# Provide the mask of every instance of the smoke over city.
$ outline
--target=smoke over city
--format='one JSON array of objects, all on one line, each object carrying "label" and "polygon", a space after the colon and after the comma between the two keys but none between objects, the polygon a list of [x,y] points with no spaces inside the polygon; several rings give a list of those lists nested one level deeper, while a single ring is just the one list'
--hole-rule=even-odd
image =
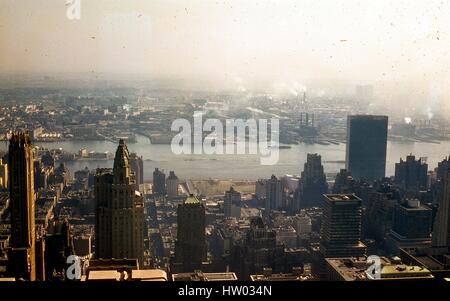
[{"label": "smoke over city", "polygon": [[211,87],[235,89],[241,91],[268,87],[279,88],[284,84],[286,92],[298,91],[299,84],[306,85],[312,81],[328,82],[329,93],[334,93],[341,83],[363,84],[369,82],[384,91],[377,96],[388,102],[416,103],[429,104],[431,108],[437,102],[445,102],[444,95],[448,93],[449,74],[450,26],[447,19],[450,11],[449,3],[442,1],[292,1],[144,1],[140,0],[122,1],[81,1],[80,20],[67,20],[65,1],[18,1],[4,0],[0,12],[0,36],[2,43],[0,54],[0,73],[103,73],[145,75],[155,77],[170,77],[207,82]]}]

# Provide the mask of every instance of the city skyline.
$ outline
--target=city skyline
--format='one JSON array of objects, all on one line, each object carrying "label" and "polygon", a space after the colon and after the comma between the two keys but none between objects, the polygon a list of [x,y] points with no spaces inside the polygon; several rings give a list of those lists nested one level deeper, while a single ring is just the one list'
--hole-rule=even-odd
[{"label": "city skyline", "polygon": [[[289,0],[163,0],[39,0],[0,0],[0,253],[0,282],[21,282],[20,288],[45,282],[84,287],[101,282],[119,282],[146,287],[146,294],[162,289],[166,297],[181,296],[278,295],[278,283],[296,282],[301,291],[310,282],[376,282],[397,286],[396,281],[442,283],[450,280],[450,21],[450,1]],[[147,281],[160,281],[153,291]]]}]

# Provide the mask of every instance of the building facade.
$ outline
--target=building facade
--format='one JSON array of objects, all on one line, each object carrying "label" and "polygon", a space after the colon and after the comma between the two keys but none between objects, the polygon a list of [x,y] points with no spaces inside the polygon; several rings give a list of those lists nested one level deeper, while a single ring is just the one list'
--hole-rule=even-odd
[{"label": "building facade", "polygon": [[348,116],[347,125],[346,165],[346,169],[351,172],[354,178],[358,180],[363,179],[370,181],[378,180],[385,176],[387,144],[388,124],[388,116],[360,115],[354,115]]},{"label": "building facade", "polygon": [[144,206],[143,197],[137,189],[134,173],[131,170],[128,150],[123,140],[121,140],[117,149],[114,161],[114,169],[98,169],[95,178],[95,183],[94,188],[96,208],[96,246],[97,258],[109,259],[116,258],[122,258],[137,259],[139,264],[143,265],[144,247]]},{"label": "building facade", "polygon": [[10,199],[11,221],[11,237],[10,270],[13,276],[17,279],[21,278],[32,281],[36,280],[35,234],[35,203],[33,165],[33,152],[30,137],[25,133],[13,133],[10,141],[9,150],[10,180]]},{"label": "building facade", "polygon": [[192,272],[195,270],[201,270],[202,264],[207,258],[207,250],[205,234],[205,206],[192,194],[183,202],[185,203],[179,205],[177,211],[177,240],[175,246],[175,257],[173,263],[173,270],[177,272]]}]

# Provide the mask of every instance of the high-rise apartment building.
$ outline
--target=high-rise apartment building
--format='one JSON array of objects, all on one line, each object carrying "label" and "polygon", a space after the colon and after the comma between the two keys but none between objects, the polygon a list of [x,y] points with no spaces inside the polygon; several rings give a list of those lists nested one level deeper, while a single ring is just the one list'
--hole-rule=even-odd
[{"label": "high-rise apartment building", "polygon": [[283,189],[281,180],[280,180],[274,175],[272,175],[270,179],[266,181],[266,204],[265,208],[268,213],[271,210],[277,209],[281,209],[283,206]]},{"label": "high-rise apartment building", "polygon": [[406,161],[400,158],[400,162],[395,164],[395,180],[401,188],[408,192],[416,194],[422,189],[426,189],[427,185],[428,165],[420,159],[416,160],[415,156],[409,155],[406,159]]}]

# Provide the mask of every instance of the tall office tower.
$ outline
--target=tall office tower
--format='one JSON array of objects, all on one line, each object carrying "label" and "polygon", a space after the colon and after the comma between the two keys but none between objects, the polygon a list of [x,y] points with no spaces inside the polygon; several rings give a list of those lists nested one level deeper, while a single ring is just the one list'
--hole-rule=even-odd
[{"label": "tall office tower", "polygon": [[13,133],[10,141],[9,148],[10,182],[10,199],[11,221],[11,250],[10,265],[12,273],[17,279],[21,278],[33,281],[36,279],[35,250],[35,203],[34,186],[33,163],[33,155],[31,142],[28,134],[22,133]]},{"label": "tall office tower", "polygon": [[131,170],[129,162],[129,152],[123,140],[120,140],[115,156],[113,170],[107,169],[98,169],[96,174],[94,187],[96,210],[96,246],[97,258],[121,258],[138,259],[139,264],[143,265],[144,247],[144,208],[143,197],[140,192],[136,190],[137,187],[134,174]]},{"label": "tall office tower", "polygon": [[175,246],[174,271],[191,272],[195,270],[200,270],[203,262],[207,260],[207,250],[205,234],[205,208],[195,196],[191,194],[184,202],[185,203],[179,205],[177,211],[177,240]]},{"label": "tall office tower", "polygon": [[448,169],[444,175],[443,180],[443,184],[442,195],[439,199],[439,205],[434,224],[432,238],[432,246],[436,248],[441,248],[445,249],[450,247],[450,169]]},{"label": "tall office tower", "polygon": [[224,216],[227,217],[233,217],[240,218],[241,197],[241,193],[237,191],[232,187],[230,187],[230,190],[225,192],[224,201]]},{"label": "tall office tower", "polygon": [[170,171],[169,177],[167,178],[166,182],[167,190],[167,194],[169,198],[173,198],[177,196],[178,194],[178,190],[179,180],[177,176],[175,175],[174,171]]},{"label": "tall office tower", "polygon": [[164,195],[166,194],[166,178],[165,173],[157,168],[155,168],[155,170],[153,173],[153,194]]},{"label": "tall office tower", "polygon": [[374,181],[383,178],[385,175],[388,123],[388,116],[360,115],[355,115],[353,116],[348,116],[347,125],[346,165],[346,169],[352,173],[353,177],[357,180],[364,179],[370,181]]},{"label": "tall office tower", "polygon": [[355,181],[352,176],[350,172],[345,169],[341,169],[339,173],[336,175],[335,182],[332,189],[332,193],[335,194],[350,194],[355,193]]},{"label": "tall office tower", "polygon": [[299,183],[297,195],[298,197],[298,206],[297,210],[321,205],[322,196],[328,192],[328,186],[325,175],[323,167],[321,161],[321,156],[317,154],[307,154],[307,161],[304,165],[304,170],[301,175]]},{"label": "tall office tower", "polygon": [[416,160],[414,155],[408,155],[405,162],[400,158],[400,163],[396,163],[395,168],[395,180],[398,185],[408,193],[412,193],[415,195],[421,190],[427,188],[428,165],[420,159]]},{"label": "tall office tower", "polygon": [[283,206],[283,197],[282,182],[274,175],[272,175],[270,179],[266,181],[266,204],[265,208],[268,213],[271,210],[277,209],[281,209]]},{"label": "tall office tower", "polygon": [[0,159],[0,189],[7,189],[8,187],[8,166],[5,162],[4,164],[1,158]]},{"label": "tall office tower", "polygon": [[144,183],[144,170],[143,159],[141,155],[140,157],[135,153],[131,153],[130,156],[130,166],[135,175],[137,185],[140,185]]},{"label": "tall office tower", "polygon": [[362,256],[366,255],[366,247],[361,241],[362,200],[354,195],[324,195],[324,202],[322,222],[321,232],[320,251],[324,258]]}]

